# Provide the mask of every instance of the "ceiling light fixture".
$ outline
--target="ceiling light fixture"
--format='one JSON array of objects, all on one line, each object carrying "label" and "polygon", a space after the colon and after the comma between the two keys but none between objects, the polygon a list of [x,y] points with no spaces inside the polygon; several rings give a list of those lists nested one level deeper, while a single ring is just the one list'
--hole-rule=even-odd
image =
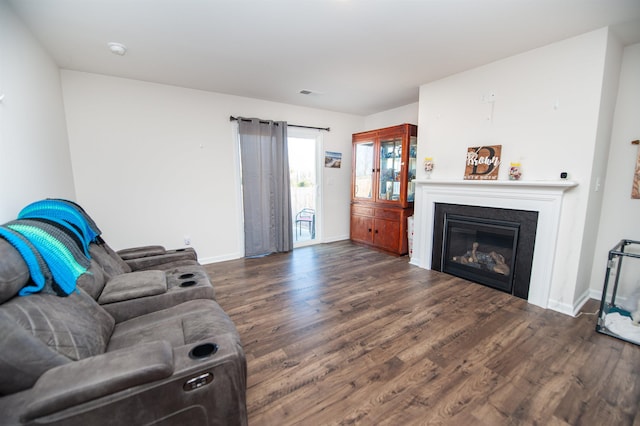
[{"label": "ceiling light fixture", "polygon": [[123,56],[125,55],[127,51],[127,47],[123,44],[114,42],[107,43],[109,48],[112,53],[119,56]]}]

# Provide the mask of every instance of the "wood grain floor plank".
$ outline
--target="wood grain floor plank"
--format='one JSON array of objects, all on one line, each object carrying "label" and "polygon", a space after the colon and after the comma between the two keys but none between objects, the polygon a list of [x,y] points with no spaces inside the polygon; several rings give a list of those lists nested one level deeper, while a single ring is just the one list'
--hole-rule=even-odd
[{"label": "wood grain floor plank", "polygon": [[[595,332],[595,316],[589,315],[573,318],[528,304],[525,300],[457,278],[411,266],[406,257],[394,257],[344,241],[307,247],[258,259],[241,259],[208,265],[219,303],[236,323],[247,356],[248,370],[247,402],[250,425],[415,425],[432,424],[455,425],[640,425],[640,347]],[[598,308],[597,300],[585,304],[585,312],[592,313]]]}]

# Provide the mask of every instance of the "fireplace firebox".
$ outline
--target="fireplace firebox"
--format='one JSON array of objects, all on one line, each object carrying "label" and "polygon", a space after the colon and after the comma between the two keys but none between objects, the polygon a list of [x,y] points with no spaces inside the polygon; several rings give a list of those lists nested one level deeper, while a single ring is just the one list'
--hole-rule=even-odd
[{"label": "fireplace firebox", "polygon": [[475,281],[480,281],[485,284],[504,291],[511,293],[512,289],[516,247],[519,229],[519,223],[476,218],[456,215],[447,215],[444,224],[444,238],[442,262],[442,272],[447,273]]},{"label": "fireplace firebox", "polygon": [[434,219],[434,235],[432,255],[432,269],[447,273],[498,289],[524,299],[528,297],[538,212],[452,204],[436,203]]}]

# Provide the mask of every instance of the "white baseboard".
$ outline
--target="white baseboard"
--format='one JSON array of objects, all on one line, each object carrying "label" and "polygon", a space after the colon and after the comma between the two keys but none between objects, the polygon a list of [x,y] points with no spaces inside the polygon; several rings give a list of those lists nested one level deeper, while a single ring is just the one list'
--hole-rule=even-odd
[{"label": "white baseboard", "polygon": [[231,254],[227,254],[220,256],[202,258],[198,258],[198,262],[203,265],[221,262],[225,261],[238,259],[244,257],[243,254],[237,253],[229,253]]},{"label": "white baseboard", "polygon": [[555,300],[549,300],[547,307],[547,308],[563,314],[571,316],[575,316],[573,313],[574,309],[573,305],[561,302],[559,302]]},{"label": "white baseboard", "polygon": [[329,243],[347,240],[351,239],[349,235],[344,236],[343,234],[343,236],[339,236],[328,238],[324,238],[322,241],[322,243]]},{"label": "white baseboard", "polygon": [[[198,258],[198,262],[203,265],[221,262],[225,261],[238,259],[244,257],[244,253],[231,253],[218,256],[210,257]],[[328,243],[340,241],[349,240],[349,236],[339,236],[328,239],[323,240],[322,243]]]},{"label": "white baseboard", "polygon": [[599,297],[592,297],[595,295],[593,289],[588,289],[572,304],[560,302],[553,300],[549,300],[547,308],[552,310],[571,316],[575,317],[586,303],[590,299],[594,299],[599,300]]}]

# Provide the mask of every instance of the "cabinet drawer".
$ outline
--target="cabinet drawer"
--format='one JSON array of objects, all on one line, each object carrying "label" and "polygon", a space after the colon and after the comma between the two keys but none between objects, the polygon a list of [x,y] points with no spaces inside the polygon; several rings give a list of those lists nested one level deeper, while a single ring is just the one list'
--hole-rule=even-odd
[{"label": "cabinet drawer", "polygon": [[375,217],[385,219],[399,221],[401,217],[403,211],[399,210],[391,210],[379,209],[375,209]]},{"label": "cabinet drawer", "polygon": [[371,207],[356,205],[352,205],[352,214],[360,215],[365,216],[374,216],[374,212],[375,208]]}]

